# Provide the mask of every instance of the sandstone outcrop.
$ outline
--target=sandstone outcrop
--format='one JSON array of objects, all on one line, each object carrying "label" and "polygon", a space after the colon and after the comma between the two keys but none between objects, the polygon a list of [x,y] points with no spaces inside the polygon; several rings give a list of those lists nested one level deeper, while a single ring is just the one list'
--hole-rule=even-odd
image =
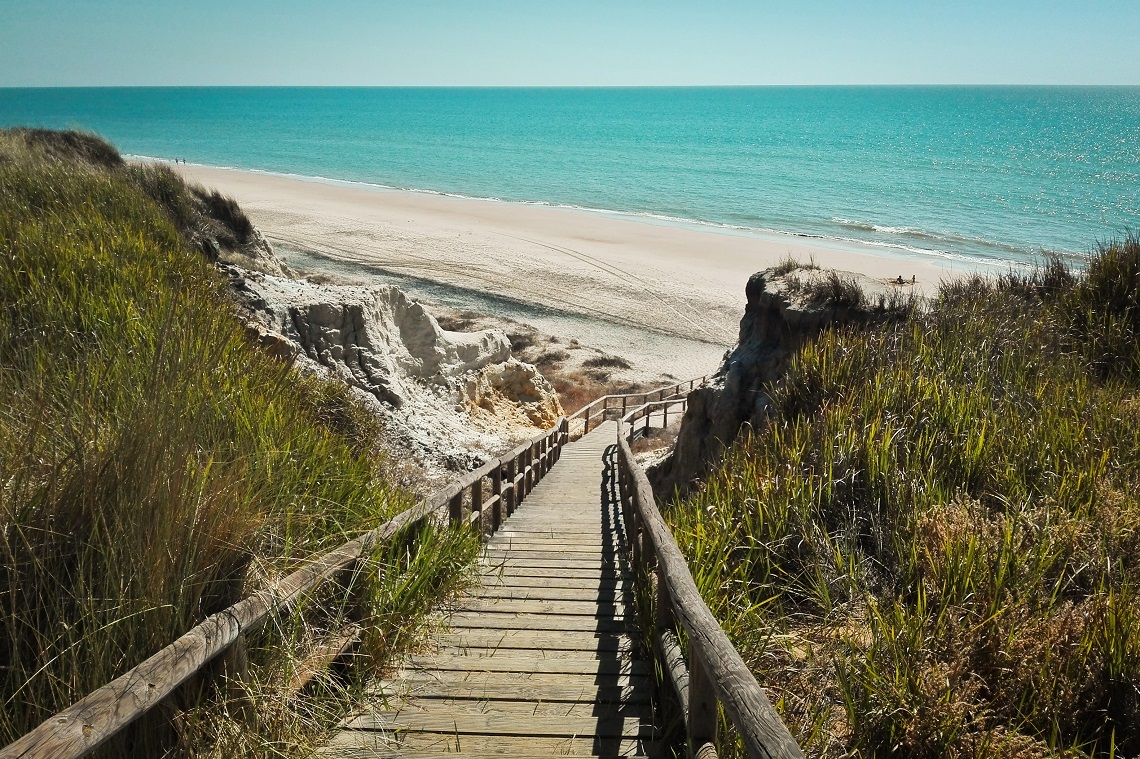
[{"label": "sandstone outcrop", "polygon": [[554,389],[534,367],[511,358],[511,343],[504,331],[492,329],[467,333],[446,331],[424,307],[393,286],[322,285],[227,266],[233,287],[245,303],[256,341],[274,355],[292,358],[299,369],[342,380],[385,421],[387,447],[417,462],[431,480],[444,481],[455,471],[470,469],[550,425],[563,413]]},{"label": "sandstone outcrop", "polygon": [[[691,393],[672,456],[648,472],[656,492],[661,496],[688,490],[722,454],[746,425],[757,429],[769,416],[770,400],[765,388],[782,376],[802,344],[832,325],[863,322],[902,306],[902,293],[894,303],[882,283],[861,276],[812,268],[781,272],[770,268],[752,275],[746,286],[746,311],[741,321],[737,346],[726,354],[723,363],[708,385]],[[866,293],[876,293],[876,303],[869,302]]]},{"label": "sandstone outcrop", "polygon": [[213,258],[224,263],[235,265],[245,269],[281,277],[296,277],[295,273],[275,255],[271,245],[257,228],[251,228],[244,241],[239,244],[229,245],[210,237],[205,237],[199,244],[205,247],[213,246],[214,250]]}]

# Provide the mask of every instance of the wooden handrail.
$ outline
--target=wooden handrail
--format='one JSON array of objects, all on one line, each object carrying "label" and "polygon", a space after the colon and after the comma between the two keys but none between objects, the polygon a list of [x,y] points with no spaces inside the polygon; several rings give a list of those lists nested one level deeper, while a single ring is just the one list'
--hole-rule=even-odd
[{"label": "wooden handrail", "polygon": [[650,402],[687,396],[691,392],[707,383],[708,375],[641,393],[614,394],[602,396],[579,409],[567,417],[569,422],[582,421],[581,430],[571,428],[571,435],[576,439],[588,433],[594,421],[600,419],[604,421],[613,412],[620,410],[619,418],[626,415],[628,408]]},{"label": "wooden handrail", "polygon": [[655,410],[659,408],[662,410],[662,426],[667,428],[669,408],[680,404],[682,413],[687,407],[689,395],[685,394],[643,404],[634,408],[619,419],[619,430],[623,430],[629,424],[629,431],[625,438],[631,442],[635,435],[634,423],[643,417],[646,421],[644,430],[647,435],[650,427],[650,419]]},{"label": "wooden handrail", "polygon": [[[686,721],[691,756],[715,756],[718,703],[741,736],[751,759],[801,759],[803,754],[766,695],[700,595],[686,561],[658,509],[648,479],[635,460],[625,436],[619,433],[617,442],[619,484],[634,563],[648,570],[656,559],[655,598],[658,616],[655,636],[671,680],[687,710]],[[674,624],[678,622],[688,635],[687,677],[681,670],[679,647],[671,634]]]},{"label": "wooden handrail", "polygon": [[[223,652],[242,641],[244,635],[258,628],[272,612],[288,609],[327,580],[351,568],[376,545],[446,507],[453,524],[478,524],[481,535],[486,536],[486,514],[491,513],[491,532],[503,522],[504,502],[508,516],[559,456],[569,436],[567,419],[562,417],[550,429],[518,447],[505,456],[467,474],[378,527],[330,551],[276,583],[211,616],[132,669],[71,705],[0,751],[0,759],[76,759],[90,753],[162,701],[171,692]],[[483,479],[491,478],[493,498],[483,501]],[[470,518],[462,515],[466,504],[470,510]]]}]

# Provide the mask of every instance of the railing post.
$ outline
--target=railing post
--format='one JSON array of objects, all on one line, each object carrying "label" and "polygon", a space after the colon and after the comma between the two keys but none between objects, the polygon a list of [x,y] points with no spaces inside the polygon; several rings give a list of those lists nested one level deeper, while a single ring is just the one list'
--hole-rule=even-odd
[{"label": "railing post", "polygon": [[482,485],[483,485],[482,478],[478,478],[471,486],[471,493],[470,497],[471,503],[471,510],[473,514],[477,515],[475,521],[478,526],[480,536],[484,536],[484,523],[481,512],[483,500]]},{"label": "railing post", "polygon": [[690,642],[688,659],[689,669],[688,699],[689,705],[688,725],[689,751],[691,759],[715,759],[716,755],[715,749],[718,724],[717,702],[712,683],[707,674],[703,663]]},{"label": "railing post", "polygon": [[655,572],[656,576],[655,597],[655,621],[658,629],[672,629],[675,624],[672,603],[668,590],[662,566],[659,562]]},{"label": "railing post", "polygon": [[534,467],[534,446],[532,443],[526,450],[524,457],[524,475],[522,499],[525,499],[531,491],[533,481]]},{"label": "railing post", "polygon": [[449,500],[449,519],[453,525],[458,524],[462,521],[463,516],[462,511],[463,491],[461,490]]},{"label": "railing post", "polygon": [[530,493],[533,474],[533,456],[534,446],[532,444],[526,448],[523,458],[523,476],[520,504]]},{"label": "railing post", "polygon": [[500,462],[500,466],[495,468],[491,474],[492,492],[492,497],[497,497],[494,503],[492,511],[492,533],[498,531],[502,525],[503,519],[503,510],[502,467]]},{"label": "railing post", "polygon": [[669,405],[667,404],[663,406],[663,429],[667,429],[668,425],[668,411]]},{"label": "railing post", "polygon": [[516,474],[516,464],[517,458],[513,458],[504,465],[505,469],[505,473],[509,487],[505,489],[506,496],[504,505],[506,518],[511,516],[515,509],[515,505],[517,498],[517,489],[515,480]]},{"label": "railing post", "polygon": [[[642,532],[637,501],[637,495],[633,488],[630,488],[630,504],[627,513],[627,527],[629,535],[632,567],[640,567],[642,562],[641,537]],[[631,476],[627,474],[628,478],[632,480]]]},{"label": "railing post", "polygon": [[238,635],[222,656],[222,675],[224,679],[227,707],[247,722],[252,720],[254,716],[253,705],[249,698],[246,686],[249,681],[249,661],[247,644],[244,635]]}]

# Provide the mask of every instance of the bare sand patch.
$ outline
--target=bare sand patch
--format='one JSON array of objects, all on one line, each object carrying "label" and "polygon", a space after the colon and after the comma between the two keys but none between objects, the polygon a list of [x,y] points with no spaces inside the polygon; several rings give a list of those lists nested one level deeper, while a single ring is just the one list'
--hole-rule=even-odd
[{"label": "bare sand patch", "polygon": [[[414,297],[453,311],[488,314],[530,326],[546,340],[554,338],[564,351],[572,342],[590,349],[577,358],[620,357],[630,368],[611,365],[607,382],[645,382],[702,375],[715,370],[725,350],[734,344],[745,301],[744,288],[750,274],[790,258],[864,275],[884,287],[901,275],[919,293],[931,292],[951,271],[933,263],[832,246],[822,241],[796,238],[770,239],[644,221],[572,209],[452,197],[195,166],[177,166],[186,177],[235,197],[286,263],[309,276],[334,280],[396,284]],[[572,369],[605,369],[571,364]]]}]

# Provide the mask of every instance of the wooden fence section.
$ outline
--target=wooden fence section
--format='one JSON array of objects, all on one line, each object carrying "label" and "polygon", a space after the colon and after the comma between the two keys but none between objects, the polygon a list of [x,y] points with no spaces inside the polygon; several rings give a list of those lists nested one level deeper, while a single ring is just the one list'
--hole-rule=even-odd
[{"label": "wooden fence section", "polygon": [[[619,421],[621,433],[631,442],[638,434],[648,436],[651,426],[651,422],[654,416],[660,416],[662,429],[668,427],[670,409],[675,414],[683,414],[687,408],[688,402],[688,394],[642,404],[622,416]],[[636,423],[644,419],[644,426],[638,429]]]},{"label": "wooden fence section", "polygon": [[567,417],[570,439],[578,439],[602,422],[611,419],[623,419],[633,408],[639,408],[651,403],[684,398],[695,389],[707,383],[708,375],[643,393],[638,393],[602,396],[576,411]]},{"label": "wooden fence section", "polygon": [[[636,462],[624,435],[618,434],[618,475],[633,564],[642,568],[653,581],[656,612],[654,637],[662,662],[685,711],[691,757],[715,759],[719,703],[744,742],[752,759],[796,759],[804,756],[764,692],[700,596],[685,559],[657,507],[648,478]],[[688,635],[688,657],[683,655],[674,630],[678,622]]]},{"label": "wooden fence section", "polygon": [[[561,417],[553,427],[502,457],[469,474],[377,528],[334,549],[276,583],[211,616],[144,662],[40,724],[37,728],[0,751],[0,759],[75,759],[90,753],[161,702],[179,686],[221,654],[243,645],[243,635],[257,629],[272,613],[287,610],[326,581],[349,571],[377,544],[447,508],[451,521],[478,525],[484,535],[495,530],[557,460],[568,438],[568,421]],[[484,499],[485,481],[489,481],[491,496]]]}]

